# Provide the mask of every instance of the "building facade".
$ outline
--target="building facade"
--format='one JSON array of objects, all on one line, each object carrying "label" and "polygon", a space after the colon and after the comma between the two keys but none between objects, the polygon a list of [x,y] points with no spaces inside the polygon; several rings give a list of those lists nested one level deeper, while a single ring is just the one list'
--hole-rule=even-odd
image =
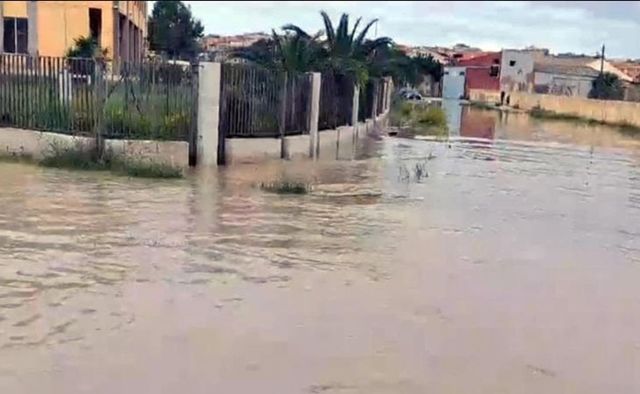
[{"label": "building facade", "polygon": [[442,97],[445,99],[461,99],[464,97],[465,93],[466,67],[454,66],[444,66],[444,74],[442,80],[443,87],[442,88]]},{"label": "building facade", "polygon": [[503,50],[501,59],[500,90],[505,92],[518,91],[528,91],[532,90],[534,81],[534,74],[533,72],[535,60],[543,55],[536,51],[524,50]]},{"label": "building facade", "polygon": [[131,61],[139,61],[144,57],[147,32],[147,1],[0,1],[0,38],[0,53],[29,54],[33,56],[47,56],[62,57],[74,44],[74,40],[83,37],[93,37],[107,52],[107,57],[114,60]]},{"label": "building facade", "polygon": [[542,94],[548,94],[570,96],[587,98],[592,88],[593,82],[599,74],[599,72],[587,66],[571,66],[537,63],[534,66],[534,92]]},{"label": "building facade", "polygon": [[501,52],[479,52],[462,58],[456,62],[456,65],[466,67],[466,73],[465,96],[468,97],[469,89],[477,89],[499,91],[500,87]]}]

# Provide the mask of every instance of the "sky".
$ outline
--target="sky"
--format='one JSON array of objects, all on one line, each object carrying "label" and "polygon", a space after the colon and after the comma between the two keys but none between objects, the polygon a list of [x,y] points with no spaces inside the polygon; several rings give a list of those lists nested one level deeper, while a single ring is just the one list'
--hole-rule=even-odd
[{"label": "sky", "polygon": [[606,57],[629,58],[640,58],[640,1],[628,2],[589,2],[585,1],[565,2],[542,1],[502,2],[415,2],[411,1],[367,2],[339,1],[334,2],[316,1],[256,1],[240,2],[186,1],[190,6],[194,15],[205,24],[205,33],[227,35],[259,31],[270,32],[271,28],[278,28],[287,23],[293,23],[312,33],[320,30],[322,22],[318,11],[325,10],[336,20],[343,11],[355,18],[361,16],[365,20],[378,18],[377,35],[392,37],[398,44],[413,45],[438,45],[449,46],[459,42],[489,50],[497,50],[505,48],[521,48],[531,45],[550,49],[554,53],[567,52],[593,54],[606,44]]}]

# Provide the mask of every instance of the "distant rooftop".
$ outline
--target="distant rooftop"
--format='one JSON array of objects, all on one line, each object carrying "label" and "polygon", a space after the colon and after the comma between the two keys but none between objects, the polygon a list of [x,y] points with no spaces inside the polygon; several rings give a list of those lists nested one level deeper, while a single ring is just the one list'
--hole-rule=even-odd
[{"label": "distant rooftop", "polygon": [[592,77],[596,77],[599,75],[599,71],[585,65],[581,65],[559,64],[540,62],[536,62],[534,65],[534,70],[536,71],[554,74],[568,75],[577,76]]}]

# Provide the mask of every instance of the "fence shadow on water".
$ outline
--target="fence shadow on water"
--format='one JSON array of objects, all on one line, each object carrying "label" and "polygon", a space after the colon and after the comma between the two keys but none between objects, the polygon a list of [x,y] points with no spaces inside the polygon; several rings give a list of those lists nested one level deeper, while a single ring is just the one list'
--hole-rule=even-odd
[{"label": "fence shadow on water", "polygon": [[197,76],[191,67],[167,63],[108,64],[92,59],[49,57],[33,57],[26,55],[0,54],[0,126],[40,130],[76,135],[94,134],[98,129],[107,138],[185,140],[195,128],[193,112],[196,107],[197,91]]}]

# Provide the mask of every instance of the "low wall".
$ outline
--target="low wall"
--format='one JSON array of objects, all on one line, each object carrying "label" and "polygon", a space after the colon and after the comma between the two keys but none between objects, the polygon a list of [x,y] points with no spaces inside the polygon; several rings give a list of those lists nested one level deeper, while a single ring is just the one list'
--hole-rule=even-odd
[{"label": "low wall", "polygon": [[469,101],[477,101],[487,103],[491,103],[491,104],[500,102],[500,91],[477,89],[469,89]]},{"label": "low wall", "polygon": [[[535,107],[539,107],[543,109],[563,114],[570,114],[603,122],[612,123],[626,123],[640,127],[640,103],[633,102],[606,100],[599,100],[576,97],[526,93],[522,92],[510,92],[510,105],[519,107],[520,109],[529,110]],[[485,99],[489,97],[485,91],[470,91],[470,99],[473,101],[478,101],[489,102]]]},{"label": "low wall", "polygon": [[[55,133],[13,128],[0,128],[0,156],[18,156],[31,158],[37,160],[41,159],[56,145],[76,146],[81,145],[90,145],[94,144],[94,139],[89,137],[81,137]],[[159,163],[164,163],[183,168],[189,167],[188,143],[181,141],[155,141],[133,140],[107,140],[105,142],[105,149],[118,156],[124,156],[138,159],[149,160]]]},{"label": "low wall", "polygon": [[[353,126],[341,126],[336,129],[324,130],[319,131],[319,158],[327,158],[331,159],[342,158],[351,158],[355,152],[355,146],[357,139],[367,136],[374,128],[374,122],[371,118],[364,122],[358,122],[357,133]],[[246,163],[254,163],[266,160],[281,158],[281,140],[276,138],[229,138],[225,140],[226,156],[226,162],[231,164]],[[285,138],[286,157],[290,159],[310,158],[310,135],[289,136]],[[383,125],[388,115],[388,111],[375,120]]]}]

